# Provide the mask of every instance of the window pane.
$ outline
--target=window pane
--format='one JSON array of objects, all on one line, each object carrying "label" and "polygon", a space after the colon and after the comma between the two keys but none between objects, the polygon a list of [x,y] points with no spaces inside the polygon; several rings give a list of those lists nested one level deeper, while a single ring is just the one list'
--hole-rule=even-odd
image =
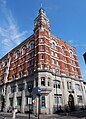
[{"label": "window pane", "polygon": [[56,60],[56,65],[58,65],[58,60]]},{"label": "window pane", "polygon": [[42,96],[42,108],[45,108],[46,107],[45,102],[45,96]]},{"label": "window pane", "polygon": [[19,97],[17,99],[17,105],[20,106],[21,106],[21,103],[22,99],[23,98]]},{"label": "window pane", "polygon": [[54,59],[52,59],[52,64],[54,64]]},{"label": "window pane", "polygon": [[82,96],[77,95],[79,96],[77,96],[77,101],[78,103],[82,103]]},{"label": "window pane", "polygon": [[41,86],[45,86],[45,77],[41,77]]}]

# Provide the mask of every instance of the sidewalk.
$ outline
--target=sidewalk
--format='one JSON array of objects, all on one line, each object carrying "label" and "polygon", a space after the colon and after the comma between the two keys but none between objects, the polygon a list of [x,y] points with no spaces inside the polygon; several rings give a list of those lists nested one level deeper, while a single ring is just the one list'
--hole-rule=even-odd
[{"label": "sidewalk", "polygon": [[[56,119],[62,117],[62,118],[66,117],[64,118],[68,117],[66,118],[70,117],[74,117],[80,119],[86,119],[86,110],[82,111],[81,109],[80,111],[76,111],[69,113],[61,113],[49,115],[46,115],[40,114],[40,119],[49,119],[53,118],[51,119],[55,118]],[[0,115],[3,116],[4,115],[10,117],[8,116],[12,117],[12,113],[10,113],[0,112]],[[24,117],[28,117],[29,114],[17,113],[17,116]],[[37,117],[33,114],[31,114],[31,117],[35,119],[39,118]]]},{"label": "sidewalk", "polygon": [[[17,113],[16,115],[24,117],[26,117],[30,114],[21,113]],[[10,116],[8,115],[12,116],[12,113],[0,112],[0,115],[5,115]],[[31,117],[35,117],[32,113],[31,116]]]},{"label": "sidewalk", "polygon": [[[47,119],[51,117],[54,117],[57,118],[62,116],[57,114],[47,115],[41,114],[39,115],[40,119]],[[0,116],[3,116],[12,117],[12,113],[10,113],[0,112]],[[18,113],[15,115],[22,117],[28,117],[29,114],[22,113]],[[29,116],[35,119],[38,119],[38,117],[33,114],[32,114]]]}]

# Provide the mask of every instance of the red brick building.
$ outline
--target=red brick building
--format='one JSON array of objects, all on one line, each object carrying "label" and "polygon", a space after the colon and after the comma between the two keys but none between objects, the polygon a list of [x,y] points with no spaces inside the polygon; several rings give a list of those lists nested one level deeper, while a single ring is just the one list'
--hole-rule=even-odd
[{"label": "red brick building", "polygon": [[[83,87],[83,83],[77,56],[76,53],[76,49],[61,39],[53,35],[50,30],[50,23],[48,18],[46,15],[45,11],[42,7],[39,11],[38,16],[35,18],[34,23],[34,33],[28,38],[19,45],[16,47],[3,57],[1,58],[0,63],[0,73],[1,95],[3,95],[6,101],[6,106],[5,104],[4,109],[7,111],[10,106],[17,107],[21,112],[25,112],[27,109],[27,104],[23,103],[25,99],[26,101],[29,95],[28,91],[28,87],[32,88],[33,89],[32,93],[33,97],[33,100],[37,102],[37,97],[34,92],[35,92],[37,87],[41,87],[41,100],[40,104],[42,105],[42,103],[45,107],[41,106],[41,112],[44,113],[52,113],[56,111],[56,107],[60,105],[64,108],[68,103],[69,96],[72,95],[73,99],[72,100],[74,104],[70,103],[72,104],[71,108],[72,107],[79,104],[80,101],[80,105],[85,104],[85,98],[83,101],[82,96],[85,94],[81,91],[76,95],[77,92],[75,87],[77,87],[81,89]],[[33,104],[34,113],[36,113],[37,109],[37,107],[35,111],[34,105]],[[56,99],[57,100],[61,101],[59,104],[59,102],[55,104]],[[49,103],[53,101],[53,105]],[[43,100],[44,102],[46,104],[43,104]],[[66,94],[66,97],[63,95]],[[52,100],[49,98],[52,97]],[[37,103],[36,107],[39,104]],[[54,107],[55,109],[52,108]]]}]

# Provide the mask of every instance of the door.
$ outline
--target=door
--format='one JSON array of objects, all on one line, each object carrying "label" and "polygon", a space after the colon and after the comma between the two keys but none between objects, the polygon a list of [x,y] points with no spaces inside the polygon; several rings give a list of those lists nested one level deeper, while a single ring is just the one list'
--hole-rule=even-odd
[{"label": "door", "polygon": [[74,98],[72,94],[70,94],[69,97],[68,103],[70,111],[74,111],[75,109],[74,102]]}]

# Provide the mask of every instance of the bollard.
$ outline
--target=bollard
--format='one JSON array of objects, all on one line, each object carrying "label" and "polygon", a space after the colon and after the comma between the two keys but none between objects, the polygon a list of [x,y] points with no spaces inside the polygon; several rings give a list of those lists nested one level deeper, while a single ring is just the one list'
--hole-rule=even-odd
[{"label": "bollard", "polygon": [[14,108],[12,112],[12,119],[16,119],[16,109]]}]

